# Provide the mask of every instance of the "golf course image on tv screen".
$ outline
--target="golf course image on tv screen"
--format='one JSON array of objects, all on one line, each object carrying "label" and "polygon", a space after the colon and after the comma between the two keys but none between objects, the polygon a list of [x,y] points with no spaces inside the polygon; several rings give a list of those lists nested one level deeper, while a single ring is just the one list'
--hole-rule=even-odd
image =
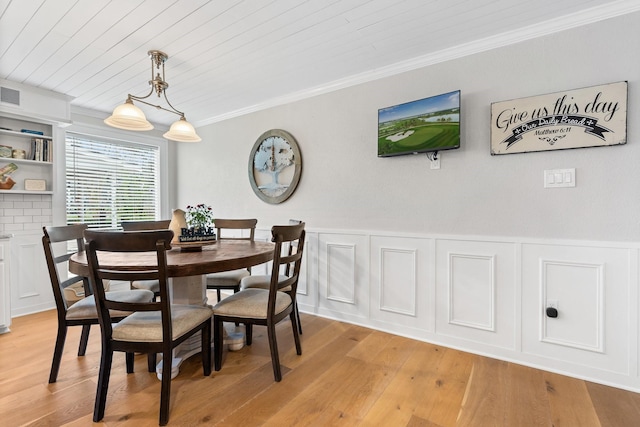
[{"label": "golf course image on tv screen", "polygon": [[378,156],[383,157],[431,152],[459,148],[460,144],[460,90],[380,109],[378,113]]}]

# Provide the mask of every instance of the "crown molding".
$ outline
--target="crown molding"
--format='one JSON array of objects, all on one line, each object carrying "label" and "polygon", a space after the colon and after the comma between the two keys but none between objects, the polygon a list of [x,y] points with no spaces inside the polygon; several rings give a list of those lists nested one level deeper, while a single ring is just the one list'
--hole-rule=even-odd
[{"label": "crown molding", "polygon": [[556,18],[537,24],[521,28],[438,51],[433,53],[358,74],[272,99],[240,109],[232,111],[200,121],[194,123],[196,128],[267,109],[302,100],[357,85],[396,75],[417,69],[529,40],[639,11],[640,3],[636,0],[620,0],[604,5],[595,7],[571,14]]}]

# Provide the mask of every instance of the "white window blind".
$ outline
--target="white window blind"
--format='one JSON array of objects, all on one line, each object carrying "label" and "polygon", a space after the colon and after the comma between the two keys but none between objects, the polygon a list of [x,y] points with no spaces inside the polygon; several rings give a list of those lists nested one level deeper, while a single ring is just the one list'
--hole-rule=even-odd
[{"label": "white window blind", "polygon": [[90,228],[109,229],[119,228],[121,221],[142,220],[155,220],[159,211],[159,181],[159,149],[155,146],[122,141],[99,140],[98,138],[67,132],[66,139],[66,207],[68,224],[87,223]]}]

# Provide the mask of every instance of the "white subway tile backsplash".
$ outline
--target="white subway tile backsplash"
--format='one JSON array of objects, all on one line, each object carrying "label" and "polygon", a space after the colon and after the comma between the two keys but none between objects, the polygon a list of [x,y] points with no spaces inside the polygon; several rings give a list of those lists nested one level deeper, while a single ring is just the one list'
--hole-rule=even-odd
[{"label": "white subway tile backsplash", "polygon": [[4,194],[3,197],[4,201],[6,201],[19,202],[24,201],[24,195],[22,194]]},{"label": "white subway tile backsplash", "polygon": [[4,226],[4,230],[2,231],[23,231],[24,229],[24,228],[23,224],[5,224]]},{"label": "white subway tile backsplash", "polygon": [[4,232],[41,230],[43,226],[47,226],[52,224],[52,195],[24,194],[16,194],[6,193],[0,195],[0,231]]},{"label": "white subway tile backsplash", "polygon": [[24,223],[22,228],[26,231],[31,230],[42,230],[42,226],[46,226],[51,224],[51,220],[47,222],[43,223],[32,222],[34,223]]}]

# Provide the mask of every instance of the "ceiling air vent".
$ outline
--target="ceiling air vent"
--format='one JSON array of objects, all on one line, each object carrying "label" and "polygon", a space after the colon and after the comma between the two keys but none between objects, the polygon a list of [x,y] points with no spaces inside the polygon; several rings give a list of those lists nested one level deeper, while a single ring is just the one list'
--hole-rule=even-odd
[{"label": "ceiling air vent", "polygon": [[20,106],[20,91],[4,87],[0,87],[0,102],[5,103],[11,104],[16,106]]}]

